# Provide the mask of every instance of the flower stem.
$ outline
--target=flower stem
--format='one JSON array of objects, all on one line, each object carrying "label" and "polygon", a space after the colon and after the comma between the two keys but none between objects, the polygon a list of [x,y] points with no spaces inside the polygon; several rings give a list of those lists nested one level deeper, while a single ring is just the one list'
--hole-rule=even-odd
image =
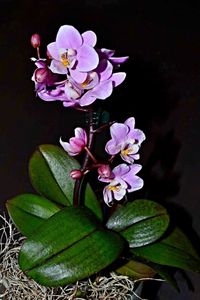
[{"label": "flower stem", "polygon": [[89,147],[86,147],[84,148],[94,163],[97,164],[97,161],[91,152],[88,148]]},{"label": "flower stem", "polygon": [[[94,131],[93,124],[93,111],[89,111],[89,135],[87,148],[83,161],[82,167],[81,169],[83,173],[87,168],[88,164],[92,154],[91,155],[91,151],[93,144],[94,138],[94,134],[93,129]],[[74,190],[73,201],[73,205],[76,207],[80,205],[81,187],[83,179],[82,177],[81,179],[77,179],[75,183]],[[96,160],[93,156],[93,158],[95,161],[96,163]]]},{"label": "flower stem", "polygon": [[38,46],[37,49],[36,48],[37,51],[37,55],[39,60],[41,58],[40,53],[40,48]]},{"label": "flower stem", "polygon": [[95,130],[93,130],[93,133],[98,133],[107,128],[108,127],[110,127],[113,123],[114,125],[115,121],[111,121],[113,122],[110,122],[106,124],[102,125],[102,126]]}]

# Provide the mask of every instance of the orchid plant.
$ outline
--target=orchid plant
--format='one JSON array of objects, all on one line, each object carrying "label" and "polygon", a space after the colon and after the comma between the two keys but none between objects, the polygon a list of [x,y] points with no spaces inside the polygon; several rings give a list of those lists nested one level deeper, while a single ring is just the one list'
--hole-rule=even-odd
[{"label": "orchid plant", "polygon": [[[143,199],[133,199],[130,193],[143,188],[143,180],[137,175],[143,166],[137,163],[140,158],[139,152],[146,135],[143,131],[135,127],[135,120],[133,116],[127,118],[124,123],[112,122],[103,117],[103,112],[95,111],[94,103],[104,100],[111,96],[113,89],[122,83],[126,77],[126,72],[118,72],[119,67],[128,60],[128,56],[114,57],[115,51],[104,48],[100,49],[96,47],[97,39],[96,34],[92,31],[87,31],[81,34],[74,26],[64,25],[58,31],[55,42],[50,43],[47,47],[46,58],[41,58],[40,49],[40,35],[34,34],[31,38],[31,43],[37,52],[37,58],[31,58],[36,67],[32,77],[37,96],[44,101],[60,101],[64,107],[78,110],[87,116],[86,128],[76,127],[74,131],[74,136],[65,141],[60,137],[60,146],[50,145],[41,145],[33,154],[29,163],[29,172],[32,184],[39,195],[33,194],[25,194],[17,196],[7,201],[7,209],[13,221],[22,234],[26,237],[19,254],[19,265],[25,274],[42,285],[49,286],[58,286],[72,284],[79,280],[111,271],[128,276],[135,279],[160,276],[178,288],[173,275],[177,269],[200,271],[200,260],[192,244],[180,228],[173,224],[167,211],[163,206],[151,200]],[[105,144],[105,158],[98,159],[94,152],[94,139],[98,140],[98,131],[110,130],[110,138]],[[87,179],[89,173],[93,173],[93,179],[98,182],[100,192],[94,192]],[[81,166],[75,158],[80,155],[83,159]]]}]

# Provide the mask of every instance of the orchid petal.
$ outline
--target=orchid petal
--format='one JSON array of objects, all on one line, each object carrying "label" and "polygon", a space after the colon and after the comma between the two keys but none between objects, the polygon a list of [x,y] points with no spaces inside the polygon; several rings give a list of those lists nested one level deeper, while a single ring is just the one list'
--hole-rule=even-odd
[{"label": "orchid petal", "polygon": [[118,200],[122,200],[126,193],[126,189],[120,188],[119,191],[115,191],[113,192],[115,200],[120,201]]},{"label": "orchid petal", "polygon": [[139,178],[141,177],[135,176],[134,177],[133,181],[132,179],[132,184],[130,188],[126,190],[129,192],[131,192],[141,189],[143,187],[144,183],[143,179]]},{"label": "orchid petal", "polygon": [[108,59],[112,62],[110,63],[117,64],[121,64],[127,61],[129,58],[130,57],[127,56],[123,57],[111,57]]},{"label": "orchid petal", "polygon": [[135,118],[133,117],[131,117],[127,119],[124,123],[125,124],[128,126],[129,126],[130,129],[134,129],[135,127]]},{"label": "orchid petal", "polygon": [[52,60],[49,68],[53,73],[62,74],[67,74],[67,69],[60,61],[56,60]]},{"label": "orchid petal", "polygon": [[133,164],[136,159],[137,161],[140,157],[140,155],[138,154],[131,154],[126,156],[120,155],[123,160],[127,163],[129,164]]},{"label": "orchid petal", "polygon": [[123,177],[131,171],[129,170],[131,170],[129,165],[125,164],[121,164],[117,166],[113,169],[113,174],[114,172],[115,176],[120,177],[123,179],[126,177]]},{"label": "orchid petal", "polygon": [[129,172],[122,174],[121,175],[121,179],[125,181],[129,186],[127,190],[128,192],[132,192],[137,190],[141,188],[142,188],[143,184],[143,180],[139,177],[134,175],[136,174],[141,170],[142,166],[138,164],[134,164],[129,166]]},{"label": "orchid petal", "polygon": [[134,164],[130,166],[131,170],[130,172],[134,174],[137,174],[142,168],[143,167],[139,164]]},{"label": "orchid petal", "polygon": [[118,123],[114,123],[110,128],[110,132],[112,139],[114,139],[116,143],[121,144],[125,139],[129,131],[128,126],[124,125],[126,124]]},{"label": "orchid petal", "polygon": [[40,59],[41,60],[37,60],[35,63],[35,64],[37,67],[38,68],[43,68],[47,67],[47,63],[45,59],[44,60]]},{"label": "orchid petal", "polygon": [[101,177],[99,174],[98,179],[98,180],[102,182],[109,183],[113,180],[107,177]]},{"label": "orchid petal", "polygon": [[70,141],[70,144],[76,152],[81,152],[85,145],[83,140],[82,142],[82,140],[75,137],[71,137],[73,138],[70,138],[69,143]]},{"label": "orchid petal", "polygon": [[97,98],[103,100],[110,96],[112,93],[113,88],[112,86],[112,82],[110,81],[106,81],[104,82],[103,82],[94,87],[92,90],[90,90],[83,95],[80,99],[80,105],[82,106],[86,106],[93,103]]},{"label": "orchid petal", "polygon": [[97,97],[96,98],[104,100],[105,99],[109,97],[112,93],[113,89],[112,83],[109,79],[109,81],[105,81],[100,83],[96,86],[95,86],[93,90],[91,90],[93,96]]},{"label": "orchid petal", "polygon": [[113,56],[115,52],[115,50],[105,49],[107,48],[102,48],[98,50],[100,51],[99,52],[103,54],[104,54],[105,59],[106,58],[109,58]]},{"label": "orchid petal", "polygon": [[106,59],[102,59],[99,64],[96,70],[96,71],[99,75],[100,77],[100,81],[102,81],[106,80],[110,78],[112,74],[113,68],[112,64]]},{"label": "orchid petal", "polygon": [[72,107],[76,106],[79,102],[78,100],[72,99],[68,99],[68,100],[63,102],[63,106],[66,107]]},{"label": "orchid petal", "polygon": [[47,91],[43,90],[41,91],[39,91],[38,94],[39,98],[45,101],[50,101],[48,102],[53,101],[60,100],[56,98],[49,94]]},{"label": "orchid petal", "polygon": [[74,69],[70,69],[70,74],[74,80],[78,83],[83,83],[86,79],[88,75],[85,71],[85,73],[83,72],[79,72],[78,70]]},{"label": "orchid petal", "polygon": [[82,128],[81,127],[77,127],[75,130],[75,137],[80,139],[83,140],[85,145],[87,144],[87,135],[86,131]]},{"label": "orchid petal", "polygon": [[60,58],[56,42],[51,42],[53,43],[48,44],[47,49],[51,57],[56,60],[59,60]]},{"label": "orchid petal", "polygon": [[127,163],[131,164],[134,163],[135,157],[133,155],[129,155],[125,156],[124,155],[120,155],[123,160]]},{"label": "orchid petal", "polygon": [[138,177],[134,175],[136,174],[141,170],[142,166],[138,164],[131,164],[133,165],[129,165],[129,172],[122,174],[121,173],[121,178],[126,182],[127,182],[130,187],[131,190],[134,187],[135,183],[135,178]]},{"label": "orchid petal", "polygon": [[135,129],[129,132],[131,133],[128,134],[128,138],[134,139],[138,142],[139,146],[146,138],[146,137],[143,131],[139,129]]},{"label": "orchid petal", "polygon": [[[99,74],[98,76],[97,72],[93,71],[91,72],[90,73],[89,71],[88,76],[86,80],[86,84],[84,83],[82,84],[82,88],[84,87],[85,90],[89,90],[92,89],[99,84]],[[88,80],[88,84],[87,82]]]},{"label": "orchid petal", "polygon": [[74,49],[76,50],[81,47],[82,43],[83,43],[83,39],[81,35],[77,29],[72,26],[68,25],[63,25],[65,26],[61,26],[57,34],[56,41],[57,47],[58,49],[62,48],[69,49]]},{"label": "orchid petal", "polygon": [[49,101],[55,101],[57,100],[66,101],[68,100],[65,94],[61,89],[57,88],[57,89],[49,91],[44,90],[39,92],[38,95],[42,100]]},{"label": "orchid petal", "polygon": [[87,31],[82,34],[82,35],[84,43],[85,43],[90,46],[93,47],[95,46],[97,41],[97,37],[95,33],[92,31]]},{"label": "orchid petal", "polygon": [[140,154],[134,154],[129,156],[133,157],[134,160],[138,160],[140,158]]},{"label": "orchid petal", "polygon": [[139,148],[139,146],[137,145],[133,145],[132,148],[133,148],[133,152],[131,153],[129,153],[126,155],[123,154],[123,151],[121,151],[120,155],[123,160],[128,163],[133,163],[135,159],[139,159],[139,154],[135,154],[138,152]]},{"label": "orchid petal", "polygon": [[77,89],[75,89],[73,85],[69,83],[66,83],[65,88],[65,93],[68,99],[76,99],[80,97],[81,93],[82,92]]},{"label": "orchid petal", "polygon": [[63,148],[66,152],[69,152],[67,153],[71,156],[74,156],[78,154],[78,152],[75,152],[73,147],[67,142],[63,142],[60,137],[60,143]]},{"label": "orchid petal", "polygon": [[86,106],[91,104],[95,101],[96,101],[97,98],[93,95],[91,90],[87,92],[81,97],[79,102],[80,106]]},{"label": "orchid petal", "polygon": [[115,73],[111,76],[110,80],[112,80],[115,88],[117,86],[119,85],[124,81],[126,77],[126,73],[124,72],[117,72],[119,73]]},{"label": "orchid petal", "polygon": [[109,203],[111,203],[113,201],[112,192],[111,191],[106,188],[108,187],[105,187],[103,191],[104,202],[109,206],[110,206]]},{"label": "orchid petal", "polygon": [[120,152],[121,150],[121,144],[116,143],[116,142],[111,139],[111,140],[108,141],[105,147],[106,152],[111,155],[114,155]]},{"label": "orchid petal", "polygon": [[76,58],[77,58],[77,67],[76,65],[77,70],[83,72],[87,72],[92,70],[96,68],[99,62],[99,58],[97,52],[91,47],[85,44],[83,46],[79,48]]}]

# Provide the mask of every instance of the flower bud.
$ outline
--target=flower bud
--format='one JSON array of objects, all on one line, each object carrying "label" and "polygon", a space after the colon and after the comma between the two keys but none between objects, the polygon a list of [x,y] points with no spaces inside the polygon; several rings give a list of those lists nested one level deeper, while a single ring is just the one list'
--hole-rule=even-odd
[{"label": "flower bud", "polygon": [[99,173],[100,177],[105,178],[109,178],[111,175],[111,170],[109,165],[103,164],[98,168],[98,175]]},{"label": "flower bud", "polygon": [[80,171],[82,170],[80,170],[74,169],[76,170],[72,170],[70,173],[71,178],[75,180],[76,179],[80,179],[83,175],[84,174]]},{"label": "flower bud", "polygon": [[44,83],[47,79],[49,75],[49,71],[48,68],[38,68],[37,70],[36,68],[35,75],[35,81],[39,83]]},{"label": "flower bud", "polygon": [[31,44],[33,48],[38,48],[40,46],[41,38],[40,40],[40,35],[36,33],[32,35],[31,38]]}]

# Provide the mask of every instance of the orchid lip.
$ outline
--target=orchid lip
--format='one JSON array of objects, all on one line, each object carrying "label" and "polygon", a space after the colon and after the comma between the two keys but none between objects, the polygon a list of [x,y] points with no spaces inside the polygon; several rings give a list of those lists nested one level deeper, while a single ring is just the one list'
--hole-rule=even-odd
[{"label": "orchid lip", "polygon": [[119,191],[120,189],[120,187],[119,186],[115,186],[109,185],[107,188],[108,190],[113,191]]},{"label": "orchid lip", "polygon": [[128,148],[126,149],[121,151],[121,154],[126,156],[130,154],[132,154],[133,150],[132,148]]}]

